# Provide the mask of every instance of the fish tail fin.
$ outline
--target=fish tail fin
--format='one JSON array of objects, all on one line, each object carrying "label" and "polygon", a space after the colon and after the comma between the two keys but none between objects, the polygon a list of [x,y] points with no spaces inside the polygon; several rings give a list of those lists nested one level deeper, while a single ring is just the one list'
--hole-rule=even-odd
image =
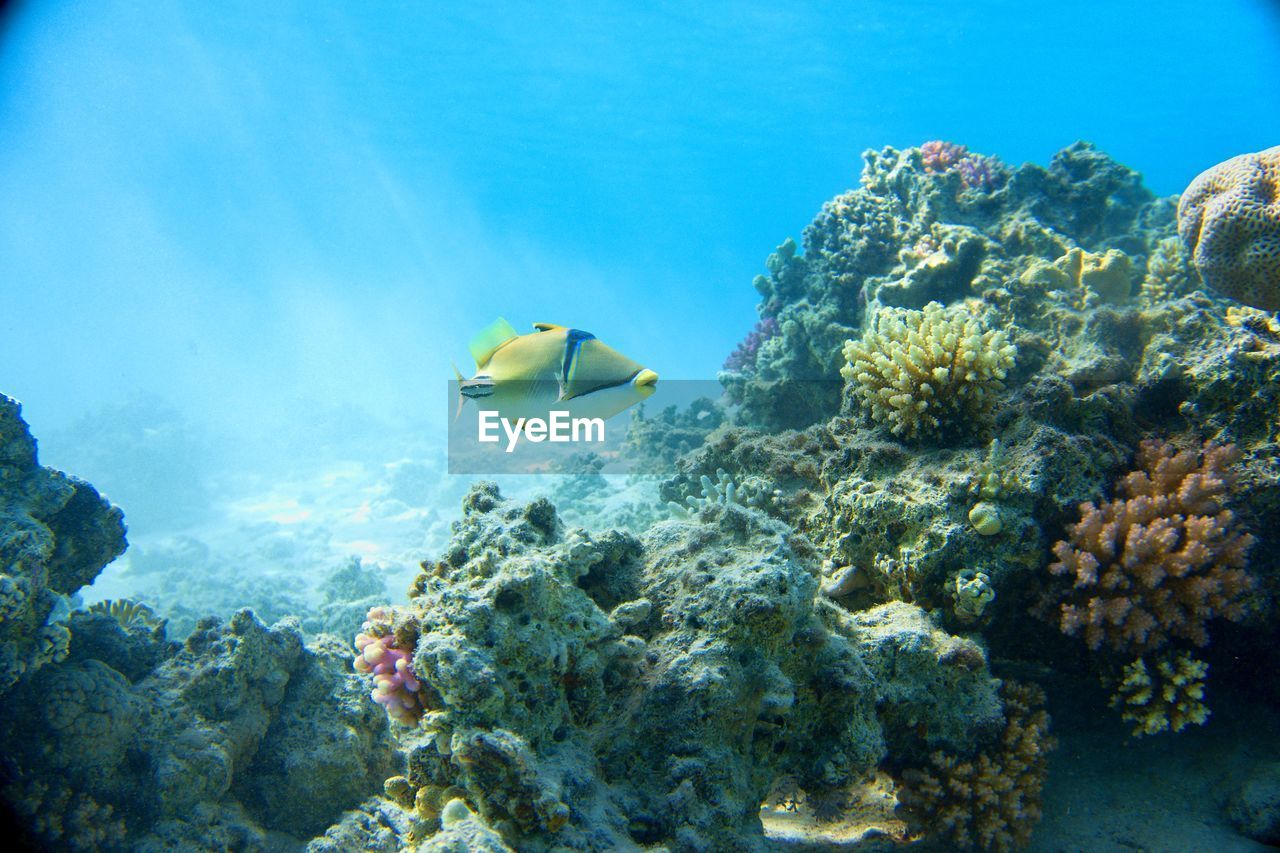
[{"label": "fish tail fin", "polygon": [[459,386],[458,401],[457,407],[455,411],[454,420],[455,424],[460,417],[465,403],[465,397],[462,393],[462,384],[465,380],[465,378],[458,368],[455,362],[451,359],[450,363]]}]

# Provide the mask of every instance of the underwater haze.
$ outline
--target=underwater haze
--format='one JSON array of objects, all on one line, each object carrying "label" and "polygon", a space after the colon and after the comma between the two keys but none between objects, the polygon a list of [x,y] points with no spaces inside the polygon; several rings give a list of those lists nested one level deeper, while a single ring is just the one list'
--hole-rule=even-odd
[{"label": "underwater haze", "polygon": [[[158,4],[26,0],[0,9],[0,804],[31,849],[512,850],[1262,849],[1280,842],[1280,625],[1280,85],[1280,2],[1016,2]],[[582,419],[559,448],[550,412],[558,407]],[[578,440],[597,415],[611,441]]]}]

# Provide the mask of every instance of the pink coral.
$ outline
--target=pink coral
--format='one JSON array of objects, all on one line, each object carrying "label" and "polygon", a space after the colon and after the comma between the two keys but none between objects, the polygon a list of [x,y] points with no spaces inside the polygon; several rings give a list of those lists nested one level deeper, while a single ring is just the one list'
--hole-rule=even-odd
[{"label": "pink coral", "polygon": [[934,140],[923,143],[920,147],[922,163],[927,173],[940,174],[950,171],[959,171],[963,188],[985,192],[991,192],[1004,184],[1008,176],[1008,169],[998,157],[970,153],[966,146],[946,141]]},{"label": "pink coral", "polygon": [[358,653],[353,662],[354,669],[362,673],[373,673],[374,679],[373,700],[383,705],[389,717],[405,726],[414,726],[421,717],[423,708],[418,695],[421,686],[412,668],[412,652],[397,648],[395,636],[390,630],[391,613],[387,608],[377,607],[371,609],[355,641]]},{"label": "pink coral", "polygon": [[969,154],[966,146],[950,142],[938,140],[924,142],[920,147],[923,165],[926,171],[932,173],[941,173],[957,167],[961,160]]},{"label": "pink coral", "polygon": [[757,353],[762,344],[779,333],[779,329],[776,319],[770,316],[766,316],[757,322],[752,330],[728,357],[724,363],[723,369],[732,372],[742,372],[749,371],[754,367]]},{"label": "pink coral", "polygon": [[1208,641],[1206,622],[1216,616],[1238,621],[1246,611],[1246,597],[1255,581],[1243,568],[1254,537],[1240,529],[1233,513],[1223,505],[1236,480],[1232,468],[1242,455],[1234,445],[1205,444],[1202,450],[1177,450],[1170,444],[1149,439],[1139,446],[1138,469],[1117,482],[1118,498],[1100,505],[1082,503],[1080,522],[1069,527],[1069,539],[1053,546],[1057,560],[1048,567],[1053,574],[1074,576],[1074,584],[1061,602],[1059,624],[1065,634],[1082,634],[1090,647],[1097,650],[1104,642],[1115,650],[1142,653],[1162,646],[1173,636],[1204,646]]}]

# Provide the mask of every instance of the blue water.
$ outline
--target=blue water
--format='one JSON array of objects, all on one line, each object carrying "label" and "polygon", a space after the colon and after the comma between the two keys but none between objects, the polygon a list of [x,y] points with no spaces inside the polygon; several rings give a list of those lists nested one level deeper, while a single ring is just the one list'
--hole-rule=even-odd
[{"label": "blue water", "polygon": [[141,389],[162,396],[198,420],[250,424],[286,416],[291,400],[318,400],[415,422],[442,420],[436,391],[471,333],[502,313],[519,326],[546,319],[590,329],[670,377],[709,378],[755,318],[751,281],[774,244],[799,233],[825,198],[856,182],[862,149],[944,138],[1014,162],[1041,161],[1081,137],[1142,172],[1157,193],[1177,194],[1198,171],[1229,156],[1280,141],[1280,15],[1274,2],[1229,0],[1217,3],[1090,2],[1034,6],[1016,2],[592,4],[380,4],[21,3],[12,11],[0,45],[0,284],[0,376],[40,433]]}]

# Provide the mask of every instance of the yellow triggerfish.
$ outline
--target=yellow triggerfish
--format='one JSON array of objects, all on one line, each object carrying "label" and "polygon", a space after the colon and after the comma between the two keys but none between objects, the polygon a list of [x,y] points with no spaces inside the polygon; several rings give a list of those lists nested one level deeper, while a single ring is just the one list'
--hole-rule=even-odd
[{"label": "yellow triggerfish", "polygon": [[649,397],[656,389],[658,375],[598,340],[589,332],[548,323],[534,323],[535,332],[521,336],[505,319],[499,318],[474,337],[468,346],[476,365],[476,375],[468,380],[458,373],[461,398],[474,400],[482,410],[493,410],[513,422],[520,418],[545,418],[551,409],[567,411],[574,417],[606,419]]}]

